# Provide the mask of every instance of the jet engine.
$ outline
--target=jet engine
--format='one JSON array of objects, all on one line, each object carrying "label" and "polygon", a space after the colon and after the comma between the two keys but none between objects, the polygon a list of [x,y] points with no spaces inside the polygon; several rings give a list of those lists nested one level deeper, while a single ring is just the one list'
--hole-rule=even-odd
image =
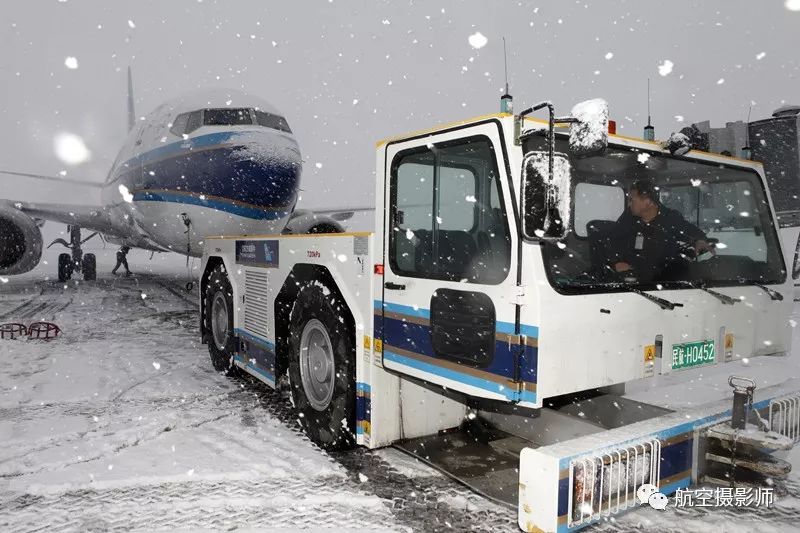
[{"label": "jet engine", "polygon": [[41,231],[35,220],[23,212],[10,205],[0,202],[0,275],[7,274],[20,274],[34,269],[41,259],[43,241]]},{"label": "jet engine", "polygon": [[304,210],[294,210],[283,231],[284,234],[332,233],[340,233],[344,232],[344,228],[337,220],[330,216],[320,214],[316,214],[312,211]]}]

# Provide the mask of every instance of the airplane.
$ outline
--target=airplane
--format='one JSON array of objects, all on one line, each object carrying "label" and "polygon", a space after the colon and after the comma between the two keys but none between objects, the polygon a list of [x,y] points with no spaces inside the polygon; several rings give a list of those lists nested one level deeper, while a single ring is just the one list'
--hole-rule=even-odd
[{"label": "airplane", "polygon": [[[100,188],[101,205],[82,205],[22,202],[0,198],[0,275],[20,274],[32,270],[41,259],[43,242],[40,227],[46,219],[69,225],[70,242],[57,238],[51,245],[58,243],[71,249],[71,254],[63,253],[59,255],[58,280],[69,280],[75,271],[81,272],[84,280],[96,279],[96,259],[94,254],[82,254],[81,245],[97,234],[112,244],[160,252],[175,252],[194,257],[202,256],[204,236],[213,234],[326,233],[343,231],[342,222],[363,208],[318,211],[296,210],[303,162],[299,146],[283,114],[266,101],[240,91],[223,89],[196,91],[162,104],[141,120],[135,120],[131,72],[128,68],[128,136],[103,183],[0,170],[3,174]],[[81,238],[81,228],[95,232],[86,238]]]}]

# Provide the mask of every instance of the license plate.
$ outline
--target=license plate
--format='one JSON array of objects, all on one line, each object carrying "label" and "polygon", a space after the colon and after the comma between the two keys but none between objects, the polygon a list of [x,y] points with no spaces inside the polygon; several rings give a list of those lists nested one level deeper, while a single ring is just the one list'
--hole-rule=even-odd
[{"label": "license plate", "polygon": [[715,363],[715,348],[713,339],[702,341],[679,344],[672,345],[672,370],[691,368]]}]

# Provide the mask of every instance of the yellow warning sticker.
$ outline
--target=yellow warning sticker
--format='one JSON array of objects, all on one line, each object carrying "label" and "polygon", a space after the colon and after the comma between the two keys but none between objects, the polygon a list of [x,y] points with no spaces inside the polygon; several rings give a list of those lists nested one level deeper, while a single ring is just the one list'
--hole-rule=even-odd
[{"label": "yellow warning sticker", "polygon": [[729,350],[733,348],[734,339],[734,335],[731,333],[727,333],[725,336],[725,350]]},{"label": "yellow warning sticker", "polygon": [[647,361],[652,361],[655,359],[656,351],[656,346],[654,345],[645,345],[644,348],[644,360]]},{"label": "yellow warning sticker", "polygon": [[382,353],[382,340],[380,339],[375,338],[374,341],[374,351],[377,352]]},{"label": "yellow warning sticker", "polygon": [[368,349],[367,350],[371,348],[371,337],[366,335],[364,335],[363,338],[363,345],[364,349]]}]

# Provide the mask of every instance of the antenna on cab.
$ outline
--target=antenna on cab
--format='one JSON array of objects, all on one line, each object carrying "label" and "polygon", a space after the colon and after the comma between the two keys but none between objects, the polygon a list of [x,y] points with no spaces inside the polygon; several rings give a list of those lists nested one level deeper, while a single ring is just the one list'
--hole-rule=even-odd
[{"label": "antenna on cab", "polygon": [[513,113],[513,97],[509,93],[507,62],[506,42],[506,38],[503,36],[504,61],[505,81],[505,93],[501,97],[501,113]]},{"label": "antenna on cab", "polygon": [[647,80],[647,104],[648,122],[644,129],[644,139],[650,141],[654,141],[655,139],[654,128],[651,124],[650,105],[650,77]]}]

